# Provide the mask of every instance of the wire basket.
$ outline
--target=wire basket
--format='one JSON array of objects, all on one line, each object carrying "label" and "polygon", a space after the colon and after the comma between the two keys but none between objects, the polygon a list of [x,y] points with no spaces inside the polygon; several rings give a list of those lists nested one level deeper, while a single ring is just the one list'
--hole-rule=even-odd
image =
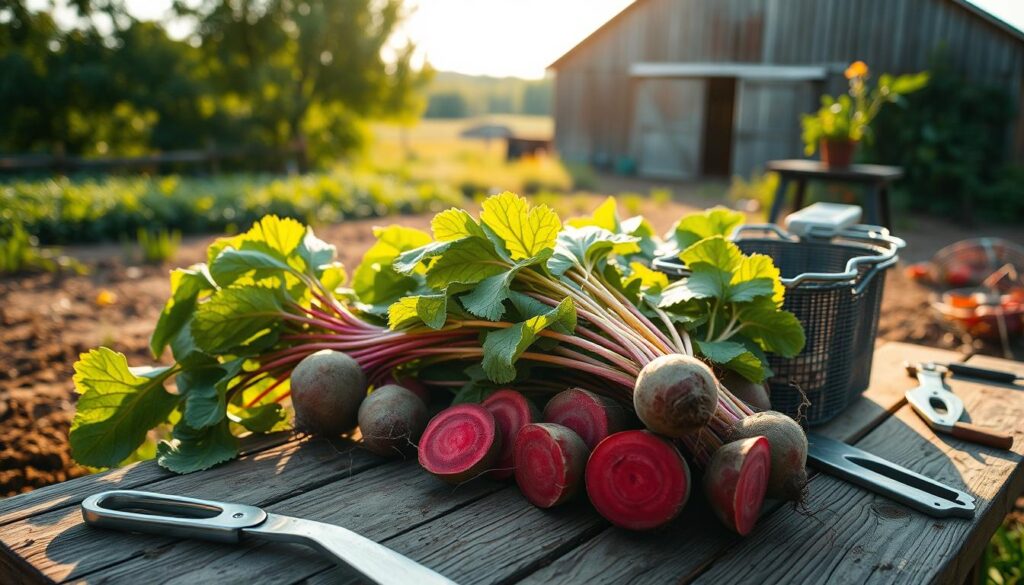
[{"label": "wire basket", "polygon": [[[803,325],[807,340],[803,351],[792,359],[769,354],[769,364],[774,373],[769,382],[772,408],[796,418],[800,413],[809,426],[821,424],[835,417],[868,387],[886,270],[898,261],[897,251],[905,244],[882,227],[857,225],[832,235],[796,238],[774,224],[741,226],[731,237],[744,253],[760,253],[771,257],[780,271],[786,291],[784,309],[793,313]],[[678,259],[657,259],[655,267],[669,274],[680,277],[689,273]],[[805,396],[810,405],[801,412]]]}]

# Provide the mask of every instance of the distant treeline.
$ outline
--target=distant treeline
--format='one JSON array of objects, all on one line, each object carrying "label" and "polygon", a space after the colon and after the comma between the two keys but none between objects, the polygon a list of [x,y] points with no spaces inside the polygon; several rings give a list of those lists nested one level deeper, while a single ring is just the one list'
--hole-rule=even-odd
[{"label": "distant treeline", "polygon": [[[40,154],[61,157],[130,157],[177,150],[241,148],[297,152],[300,166],[308,159],[329,161],[358,147],[365,132],[360,123],[367,119],[415,120],[425,105],[423,90],[431,70],[412,65],[413,46],[405,46],[386,62],[380,54],[406,12],[401,0],[304,0],[300,3],[257,0],[210,0],[173,3],[176,16],[192,26],[186,39],[169,35],[164,23],[140,21],[132,16],[126,0],[76,0],[56,3],[25,0],[0,0],[0,154]],[[55,17],[53,5],[64,5],[72,19]]]},{"label": "distant treeline", "polygon": [[489,114],[513,114],[550,115],[553,101],[553,85],[551,79],[529,80],[518,78],[500,78],[484,76],[473,76],[449,72],[437,72],[427,89],[427,105],[424,116],[430,118],[458,118]]}]

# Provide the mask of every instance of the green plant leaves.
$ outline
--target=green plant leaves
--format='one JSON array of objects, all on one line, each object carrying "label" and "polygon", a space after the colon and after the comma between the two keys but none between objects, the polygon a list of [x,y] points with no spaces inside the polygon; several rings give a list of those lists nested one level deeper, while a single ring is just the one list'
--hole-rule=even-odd
[{"label": "green plant leaves", "polygon": [[267,276],[297,272],[286,262],[278,259],[265,252],[253,250],[241,250],[231,247],[227,247],[216,257],[210,265],[210,273],[215,281],[222,286],[230,285],[244,275],[251,275],[255,280]]},{"label": "green plant leaves", "polygon": [[768,371],[762,359],[742,343],[731,341],[712,342],[704,341],[696,341],[695,346],[699,353],[710,361],[735,371],[749,380],[755,382],[760,382],[764,380]]},{"label": "green plant leaves", "polygon": [[778,310],[774,303],[763,298],[740,311],[740,317],[745,335],[758,342],[764,350],[782,355],[784,357],[794,357],[803,349],[805,342],[805,334],[799,320],[790,312]]},{"label": "green plant leaves", "polygon": [[167,420],[181,398],[165,391],[164,383],[173,373],[172,369],[165,367],[134,371],[128,367],[125,356],[108,348],[102,347],[82,355],[75,365],[74,383],[80,396],[69,436],[73,455],[79,463],[93,467],[111,467],[119,464],[133,453],[146,438],[148,431]]},{"label": "green plant leaves", "polygon": [[513,260],[520,260],[537,256],[546,248],[553,248],[561,226],[561,222],[556,213],[545,205],[530,206],[525,199],[509,191],[487,199],[482,203],[481,221],[501,239]]},{"label": "green plant leaves", "polygon": [[198,307],[193,321],[192,332],[196,342],[204,351],[213,354],[233,353],[237,355],[249,355],[270,344],[276,340],[284,313],[278,289],[253,285],[222,289],[213,294],[209,300]]},{"label": "green plant leaves", "polygon": [[587,226],[580,228],[567,227],[559,233],[556,246],[553,254],[546,265],[553,274],[561,275],[574,266],[587,273],[593,270],[612,253],[626,255],[640,252],[639,238],[622,234],[616,234],[598,226]]},{"label": "green plant leaves", "polygon": [[537,338],[538,334],[545,329],[559,325],[571,331],[576,327],[576,312],[571,299],[566,298],[556,307],[539,316],[533,317],[506,329],[496,330],[487,334],[483,345],[484,355],[482,366],[489,379],[497,383],[505,383],[513,381],[516,375],[515,362]]},{"label": "green plant leaves", "polygon": [[431,222],[431,226],[434,238],[437,242],[442,242],[460,239],[467,237],[476,237],[485,238],[485,234],[480,226],[466,210],[452,208],[436,214]]},{"label": "green plant leaves", "polygon": [[157,448],[157,461],[159,465],[173,472],[183,474],[204,470],[235,457],[238,452],[238,439],[232,435],[226,418],[218,424],[204,429],[195,429],[182,422],[175,426],[171,440],[161,442]]},{"label": "green plant leaves", "polygon": [[426,274],[426,284],[435,289],[444,289],[453,284],[475,284],[488,277],[506,272],[510,266],[498,256],[492,243],[488,240],[475,237],[452,241],[450,247],[432,263]]},{"label": "green plant leaves", "polygon": [[689,214],[678,221],[673,227],[670,233],[681,251],[699,241],[712,236],[719,236],[728,237],[738,227],[744,223],[745,217],[742,213],[718,206],[699,213]]},{"label": "green plant leaves", "polygon": [[170,274],[171,295],[160,314],[158,321],[150,339],[150,349],[154,357],[159,359],[166,347],[186,323],[191,320],[195,307],[200,295],[204,292],[215,290],[216,286],[208,273],[204,264],[198,264],[186,269],[175,269]]},{"label": "green plant leaves", "polygon": [[444,326],[447,316],[447,293],[403,297],[388,307],[388,326],[392,329],[398,329],[409,325],[422,323],[433,329],[439,329]]},{"label": "green plant leaves", "polygon": [[415,271],[416,263],[406,271],[396,271],[392,264],[405,252],[414,250],[430,243],[430,235],[417,229],[396,225],[373,229],[377,240],[364,256],[362,261],[353,274],[352,287],[361,302],[372,304],[388,304],[416,289],[420,283],[418,279],[400,272],[411,273]]}]

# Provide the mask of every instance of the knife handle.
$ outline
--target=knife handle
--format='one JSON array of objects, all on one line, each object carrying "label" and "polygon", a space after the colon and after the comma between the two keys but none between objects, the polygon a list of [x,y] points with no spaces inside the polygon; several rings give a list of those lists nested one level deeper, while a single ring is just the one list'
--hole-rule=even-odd
[{"label": "knife handle", "polygon": [[952,426],[951,435],[957,438],[967,441],[1001,449],[1008,450],[1012,447],[1014,439],[1011,435],[1000,433],[990,429],[963,422],[957,422]]},{"label": "knife handle", "polygon": [[953,374],[1004,383],[1013,384],[1018,378],[1016,373],[1007,371],[995,370],[956,363],[949,363],[947,367]]}]

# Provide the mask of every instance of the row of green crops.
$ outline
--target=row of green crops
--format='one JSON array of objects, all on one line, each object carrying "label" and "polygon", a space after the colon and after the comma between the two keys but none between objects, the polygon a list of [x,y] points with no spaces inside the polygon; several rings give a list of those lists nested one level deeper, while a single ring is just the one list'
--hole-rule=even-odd
[{"label": "row of green crops", "polygon": [[139,229],[170,229],[188,233],[228,232],[237,226],[246,227],[264,215],[273,214],[316,224],[401,213],[433,212],[462,202],[462,195],[452,187],[439,183],[411,183],[380,174],[340,170],[331,172],[284,178],[260,175],[232,175],[209,178],[163,177],[112,177],[78,180],[63,178],[53,180],[17,181],[0,184],[0,232],[18,224],[45,244],[116,240],[136,234]]}]

